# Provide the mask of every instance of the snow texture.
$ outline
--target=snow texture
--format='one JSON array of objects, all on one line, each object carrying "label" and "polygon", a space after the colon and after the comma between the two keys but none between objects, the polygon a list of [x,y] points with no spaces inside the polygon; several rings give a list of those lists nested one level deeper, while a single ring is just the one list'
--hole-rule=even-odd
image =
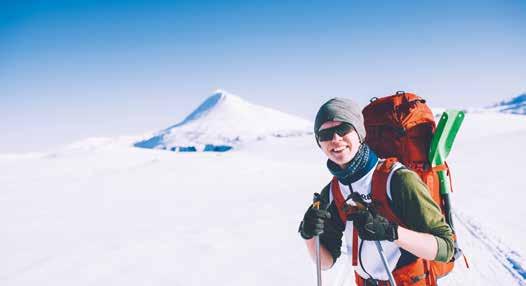
[{"label": "snow texture", "polygon": [[[115,141],[94,138],[74,144],[51,153],[15,154],[0,154],[0,224],[3,228],[0,237],[0,285],[13,286],[46,285],[185,285],[316,285],[315,268],[297,231],[298,225],[314,193],[318,191],[331,179],[325,165],[326,159],[311,136],[277,138],[271,136],[226,153],[178,153],[131,147],[132,139],[124,138]],[[526,116],[486,112],[482,113],[468,113],[449,160],[453,175],[454,192],[452,198],[459,242],[469,260],[470,270],[460,260],[453,273],[440,281],[440,285],[525,285],[525,245],[524,170],[526,134]],[[353,285],[353,275],[345,253],[331,270],[323,272],[324,286]],[[181,127],[195,123],[195,128],[206,125],[200,118],[214,118],[196,112]],[[172,135],[185,133],[165,132],[167,144]],[[283,126],[296,126],[295,122],[281,122]]]}]

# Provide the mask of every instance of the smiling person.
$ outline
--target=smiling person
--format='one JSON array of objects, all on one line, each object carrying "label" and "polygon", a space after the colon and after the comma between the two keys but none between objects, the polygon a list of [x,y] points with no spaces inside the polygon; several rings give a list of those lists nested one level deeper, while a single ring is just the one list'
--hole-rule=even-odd
[{"label": "smiling person", "polygon": [[[431,261],[449,262],[454,253],[454,244],[452,232],[438,206],[431,197],[426,186],[417,174],[397,162],[389,167],[387,183],[382,192],[386,195],[389,208],[398,220],[391,221],[377,212],[371,207],[364,209],[356,206],[374,206],[376,202],[372,202],[373,173],[387,161],[379,158],[364,142],[366,134],[362,112],[358,105],[349,99],[333,98],[321,106],[316,116],[314,130],[317,143],[327,158],[327,168],[335,178],[321,191],[321,208],[308,207],[300,226],[299,232],[306,244],[309,253],[315,260],[315,243],[314,236],[320,236],[320,252],[322,269],[330,269],[341,255],[342,237],[345,236],[346,248],[352,263],[357,285],[389,285],[388,276],[376,247],[376,241],[380,241],[390,268],[398,285],[436,285],[436,278],[427,269],[426,262]],[[339,198],[355,208],[343,215],[336,202]]]}]

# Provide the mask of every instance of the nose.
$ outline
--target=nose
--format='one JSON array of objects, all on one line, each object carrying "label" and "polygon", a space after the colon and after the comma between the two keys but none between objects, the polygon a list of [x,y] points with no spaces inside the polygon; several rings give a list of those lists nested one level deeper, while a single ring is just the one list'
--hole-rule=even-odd
[{"label": "nose", "polygon": [[334,142],[340,141],[342,138],[343,137],[339,135],[335,132],[333,135],[333,137],[331,141]]}]

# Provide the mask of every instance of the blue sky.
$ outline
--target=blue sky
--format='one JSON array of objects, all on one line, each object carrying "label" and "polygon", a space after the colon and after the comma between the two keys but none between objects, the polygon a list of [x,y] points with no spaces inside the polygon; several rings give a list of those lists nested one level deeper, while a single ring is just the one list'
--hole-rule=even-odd
[{"label": "blue sky", "polygon": [[413,91],[426,98],[431,106],[456,107],[483,106],[526,92],[526,1],[514,1],[94,1],[8,1],[0,1],[0,131],[4,138],[0,143],[0,153],[38,151],[88,137],[139,134],[164,128],[181,120],[217,88],[225,89],[250,101],[311,119],[322,102],[334,96],[350,97],[365,105],[370,97],[387,95],[397,90]]}]

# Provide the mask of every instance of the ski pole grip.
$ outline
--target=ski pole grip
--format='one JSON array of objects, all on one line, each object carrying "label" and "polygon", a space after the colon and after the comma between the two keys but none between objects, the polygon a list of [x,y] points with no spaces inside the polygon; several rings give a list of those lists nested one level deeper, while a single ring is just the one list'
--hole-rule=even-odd
[{"label": "ski pole grip", "polygon": [[320,209],[321,197],[322,196],[318,193],[314,193],[313,198],[313,205],[312,203],[313,208]]}]

